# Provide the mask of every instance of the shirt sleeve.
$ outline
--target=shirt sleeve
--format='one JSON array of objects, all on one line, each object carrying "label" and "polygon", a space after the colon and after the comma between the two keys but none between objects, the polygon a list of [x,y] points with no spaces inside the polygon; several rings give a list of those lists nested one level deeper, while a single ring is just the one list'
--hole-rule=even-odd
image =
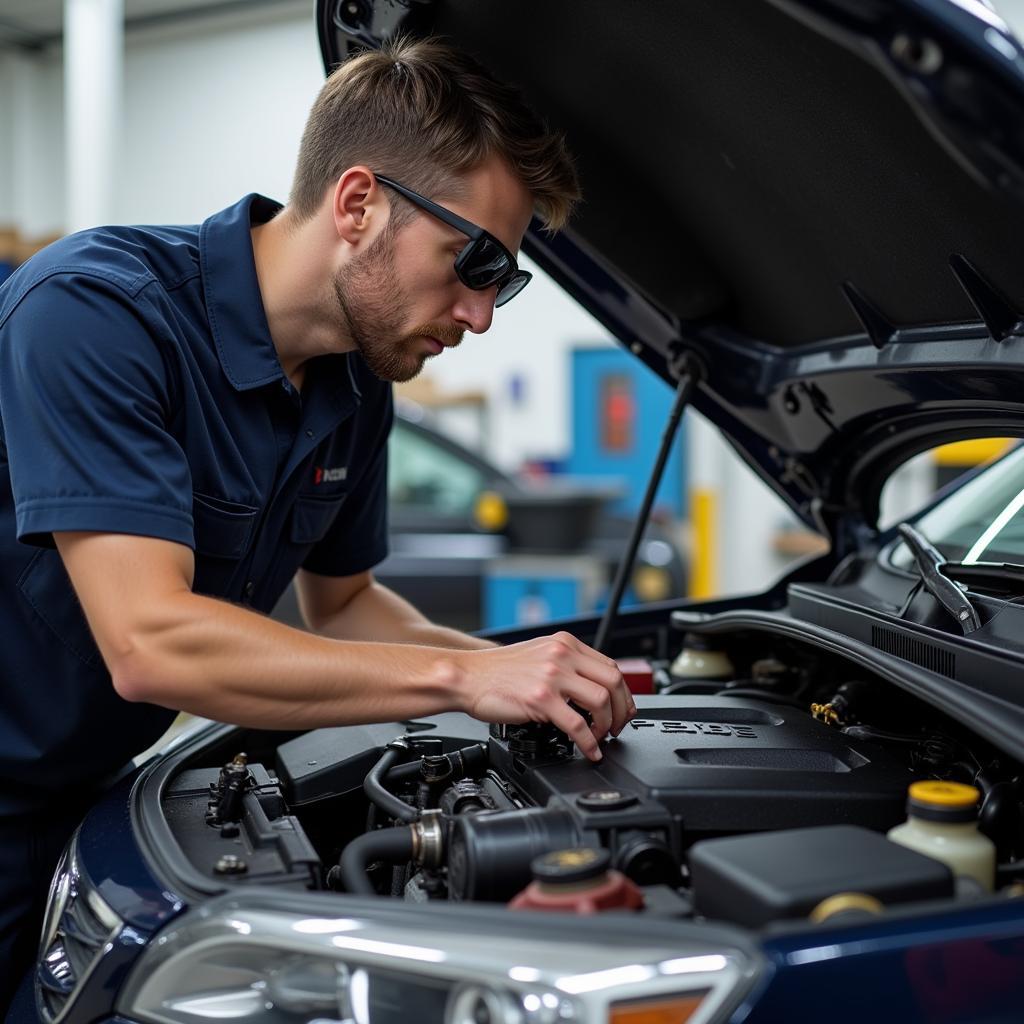
[{"label": "shirt sleeve", "polygon": [[26,290],[0,325],[0,409],[19,538],[23,543],[52,548],[52,531],[99,531],[151,536],[193,546],[191,478],[185,454],[168,429],[175,407],[170,373],[164,359],[153,312],[140,288],[134,295],[95,275],[68,272],[49,276]]},{"label": "shirt sleeve", "polygon": [[373,426],[367,441],[369,457],[364,471],[349,493],[327,533],[310,552],[303,564],[304,569],[324,576],[345,576],[367,571],[385,559],[388,553],[388,452],[387,443],[393,420],[393,404],[391,386],[376,382],[379,396],[368,410],[370,395],[364,395],[361,412]]}]

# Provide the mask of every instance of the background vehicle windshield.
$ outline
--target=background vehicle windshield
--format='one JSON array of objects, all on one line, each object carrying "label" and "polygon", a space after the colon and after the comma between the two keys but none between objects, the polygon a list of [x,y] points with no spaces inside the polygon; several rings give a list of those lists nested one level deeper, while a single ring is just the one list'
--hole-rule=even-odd
[{"label": "background vehicle windshield", "polygon": [[[950,561],[1012,563],[1024,564],[1024,444],[1019,446],[952,494],[919,520],[915,525]],[[892,551],[890,562],[899,568],[909,568],[913,562],[907,547],[901,542]]]}]

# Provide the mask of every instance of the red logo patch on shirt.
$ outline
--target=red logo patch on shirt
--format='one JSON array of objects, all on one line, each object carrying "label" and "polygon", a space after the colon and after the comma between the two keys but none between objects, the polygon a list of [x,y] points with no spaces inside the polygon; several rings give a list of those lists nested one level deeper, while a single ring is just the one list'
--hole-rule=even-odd
[{"label": "red logo patch on shirt", "polygon": [[325,482],[337,482],[344,481],[347,477],[347,467],[337,467],[331,468],[315,467],[314,474],[314,484],[318,485]]}]

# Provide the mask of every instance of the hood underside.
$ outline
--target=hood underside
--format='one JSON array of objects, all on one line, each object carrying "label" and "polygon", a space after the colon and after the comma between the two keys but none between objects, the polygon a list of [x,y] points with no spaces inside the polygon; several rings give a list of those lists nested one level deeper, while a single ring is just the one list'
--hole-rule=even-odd
[{"label": "hood underside", "polygon": [[964,436],[1024,435],[1024,262],[1020,254],[1024,207],[1024,55],[1004,25],[976,0],[670,0],[625,5],[604,0],[568,0],[536,6],[512,0],[319,0],[318,23],[326,67],[399,32],[442,35],[468,50],[497,76],[522,88],[528,100],[566,137],[580,170],[585,199],[571,229],[552,239],[532,225],[524,249],[646,363],[672,383],[672,355],[685,348],[699,354],[706,374],[693,403],[807,523],[829,531],[840,554],[874,530],[880,489],[891,469],[916,451]]}]

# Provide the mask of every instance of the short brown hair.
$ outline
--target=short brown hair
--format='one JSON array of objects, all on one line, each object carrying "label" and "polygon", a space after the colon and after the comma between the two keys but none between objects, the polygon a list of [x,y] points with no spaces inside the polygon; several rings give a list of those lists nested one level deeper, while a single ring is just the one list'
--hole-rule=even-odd
[{"label": "short brown hair", "polygon": [[[312,107],[302,138],[290,202],[301,221],[310,218],[320,206],[326,192],[349,166],[364,164],[427,196],[444,197],[457,193],[455,177],[471,170],[493,154],[501,157],[534,198],[535,209],[549,231],[563,227],[580,192],[576,172],[562,137],[548,130],[544,122],[526,106],[518,91],[497,81],[469,55],[435,39],[422,40],[400,39],[346,61],[330,75]],[[393,215],[397,224],[403,216],[396,210]]]}]

